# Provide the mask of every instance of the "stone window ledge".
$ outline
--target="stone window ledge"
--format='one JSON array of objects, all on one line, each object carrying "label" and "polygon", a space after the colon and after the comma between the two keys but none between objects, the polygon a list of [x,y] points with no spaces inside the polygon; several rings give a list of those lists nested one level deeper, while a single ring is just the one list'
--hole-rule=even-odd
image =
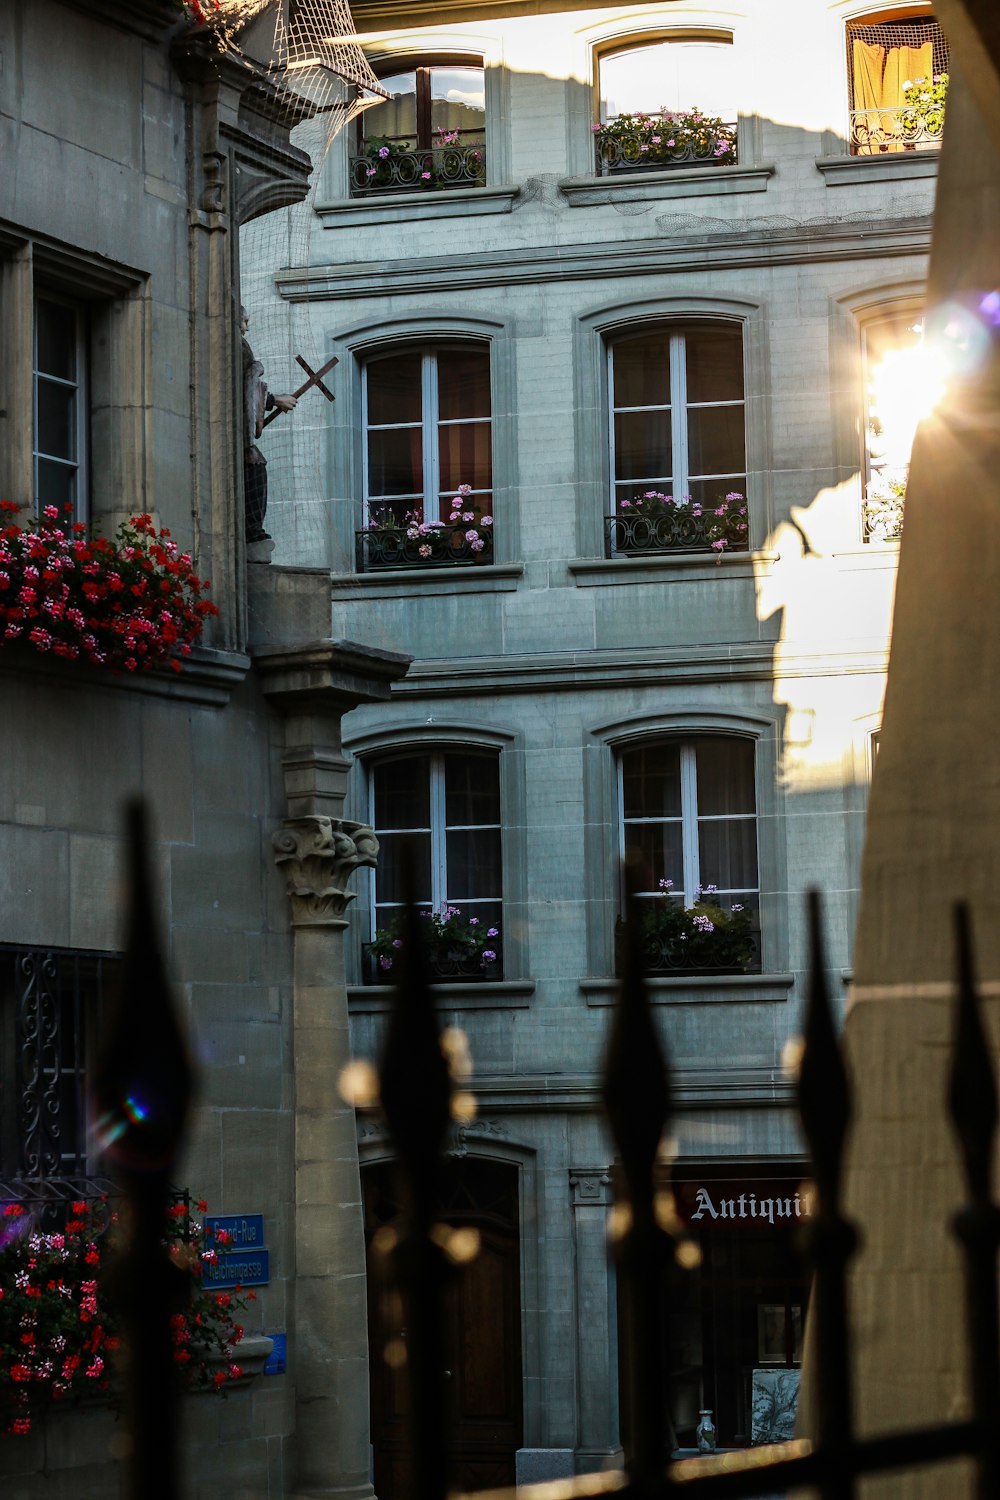
[{"label": "stone window ledge", "polygon": [[[668,976],[649,976],[646,981],[651,1000],[656,1004],[759,1003],[782,1003],[788,1001],[794,982],[794,975],[790,973],[757,975],[715,975],[707,974]],[[582,979],[580,989],[590,1007],[612,1006],[616,1001],[620,983],[613,979]]]},{"label": "stone window ledge", "polygon": [[50,681],[62,685],[75,685],[90,690],[103,689],[214,706],[225,706],[234,690],[242,683],[250,669],[250,657],[240,654],[195,645],[190,656],[182,659],[182,671],[176,674],[168,666],[154,671],[118,674],[86,663],[66,661],[40,653],[19,643],[12,643],[0,649],[0,674],[7,672],[31,677],[36,682]]},{"label": "stone window ledge", "polygon": [[[531,980],[480,981],[433,984],[429,987],[435,997],[438,1011],[463,1010],[505,1010],[529,1007],[535,990],[535,982]],[[391,985],[349,985],[347,989],[350,1011],[354,1013],[386,1013],[390,1008],[394,991]]]},{"label": "stone window ledge", "polygon": [[765,191],[775,170],[773,164],[750,167],[736,165],[721,167],[691,167],[618,174],[612,177],[596,177],[565,179],[558,184],[570,207],[583,207],[599,204],[716,196]]},{"label": "stone window ledge", "polygon": [[376,197],[316,203],[316,212],[325,228],[356,227],[410,222],[414,220],[440,219],[510,213],[520,190],[514,186],[450,189],[436,192],[416,191],[411,194],[397,193]]},{"label": "stone window ledge", "polygon": [[718,559],[714,554],[671,553],[624,556],[614,558],[574,559],[568,563],[568,570],[577,587],[615,586],[626,583],[667,582],[671,574],[684,581],[704,581],[717,579],[721,576],[752,579],[762,571],[769,572],[775,554],[759,552],[722,554]]},{"label": "stone window ledge", "polygon": [[362,574],[332,575],[331,584],[335,602],[359,601],[377,597],[390,598],[465,593],[490,593],[516,590],[523,571],[523,564],[473,565],[467,566],[390,569],[380,569]]},{"label": "stone window ledge", "polygon": [[936,150],[890,153],[864,157],[841,155],[816,158],[816,169],[823,175],[827,187],[921,178],[936,178],[940,151]]}]

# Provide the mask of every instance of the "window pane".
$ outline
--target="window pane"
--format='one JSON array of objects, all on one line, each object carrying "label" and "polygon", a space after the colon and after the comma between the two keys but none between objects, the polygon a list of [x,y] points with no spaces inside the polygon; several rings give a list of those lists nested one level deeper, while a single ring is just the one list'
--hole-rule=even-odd
[{"label": "window pane", "polygon": [[[376,875],[376,906],[385,903],[401,903],[407,895],[403,874],[408,854],[412,862],[418,903],[429,904],[431,900],[431,842],[429,833],[380,834],[378,835],[380,847]],[[391,913],[379,913],[376,919],[380,925],[391,919]]]},{"label": "window pane", "polygon": [[489,418],[491,414],[490,377],[490,359],[488,350],[459,349],[441,349],[437,357],[439,412],[441,420],[474,418],[479,417]]},{"label": "window pane", "polygon": [[467,898],[498,898],[501,893],[501,846],[499,829],[478,829],[474,830],[451,830],[446,833],[447,887],[448,900],[459,904]]},{"label": "window pane", "polygon": [[652,824],[627,824],[625,828],[625,859],[630,864],[635,863],[639,890],[658,891],[660,880],[671,879],[678,891],[684,890],[681,823],[676,821]]},{"label": "window pane", "polygon": [[654,480],[666,482],[672,468],[671,447],[671,421],[669,411],[620,413],[615,416],[615,477],[619,480]]},{"label": "window pane", "polygon": [[369,496],[423,495],[422,433],[419,427],[398,429],[380,429],[369,433]]},{"label": "window pane", "polygon": [[742,400],[744,395],[743,376],[743,349],[742,334],[739,329],[719,328],[695,328],[686,330],[685,338],[686,348],[687,398],[689,402]]},{"label": "window pane", "polygon": [[478,144],[484,139],[485,120],[484,73],[482,68],[434,67],[431,71],[431,123],[435,138],[432,144],[436,144],[438,132],[460,131],[461,144]]},{"label": "window pane", "polygon": [[688,409],[688,449],[689,473],[693,475],[728,474],[742,471],[745,467],[744,410],[742,406]]},{"label": "window pane", "polygon": [[492,489],[492,458],[491,425],[488,421],[467,424],[439,426],[440,480],[443,494],[453,495],[460,484],[467,484],[476,490]]},{"label": "window pane", "polygon": [[702,886],[715,885],[722,890],[743,890],[756,891],[758,884],[757,867],[756,822],[751,818],[699,822],[700,874]]},{"label": "window pane", "polygon": [[380,83],[393,96],[391,100],[373,106],[361,115],[361,126],[364,140],[382,137],[401,141],[412,145],[416,143],[416,76],[414,71],[380,79]]},{"label": "window pane", "polygon": [[667,743],[645,746],[630,751],[622,755],[623,793],[623,810],[625,818],[680,816],[680,753],[677,744]]},{"label": "window pane", "polygon": [[696,748],[699,815],[755,814],[754,747],[752,740],[733,739],[710,739],[699,742]]},{"label": "window pane", "polygon": [[382,829],[403,829],[428,828],[430,824],[429,771],[426,756],[413,756],[376,762],[372,769],[372,778],[374,794],[374,826],[380,837]]},{"label": "window pane", "polygon": [[445,755],[446,811],[446,822],[449,826],[466,825],[500,824],[500,810],[498,760],[495,755],[472,755],[464,753]]},{"label": "window pane", "polygon": [[421,355],[417,353],[406,353],[370,360],[367,365],[368,425],[418,423],[422,420],[421,399]]},{"label": "window pane", "polygon": [[719,116],[726,121],[735,121],[736,115],[732,76],[732,46],[729,42],[658,42],[624,50],[602,58],[600,62],[600,84],[602,119],[610,120],[620,113],[640,110],[656,114],[663,108],[670,110],[689,110],[697,106],[704,114]]},{"label": "window pane", "polygon": [[75,309],[38,298],[36,305],[37,368],[39,372],[74,381],[78,379],[77,364],[77,314]]},{"label": "window pane", "polygon": [[50,456],[66,458],[72,460],[76,458],[76,390],[39,379],[37,386],[38,418],[37,447],[40,452]]},{"label": "window pane", "polygon": [[60,506],[77,500],[77,470],[74,466],[38,459],[37,466],[36,500],[39,506],[54,504]]},{"label": "window pane", "polygon": [[707,509],[715,509],[727,493],[736,492],[746,496],[746,475],[736,475],[718,479],[689,481],[688,489],[692,500]]},{"label": "window pane", "polygon": [[616,341],[613,351],[613,406],[620,407],[666,405],[670,402],[669,379],[669,335],[663,332],[638,338]]}]

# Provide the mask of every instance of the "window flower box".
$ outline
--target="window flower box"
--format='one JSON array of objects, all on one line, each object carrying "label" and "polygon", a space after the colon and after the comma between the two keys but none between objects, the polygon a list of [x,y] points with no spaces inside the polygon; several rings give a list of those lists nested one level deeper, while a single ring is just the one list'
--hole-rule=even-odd
[{"label": "window flower box", "polygon": [[625,172],[683,167],[735,165],[737,161],[737,126],[692,108],[686,111],[661,110],[657,115],[640,112],[622,114],[605,124],[594,125],[597,174],[603,176]]},{"label": "window flower box", "polygon": [[409,568],[440,565],[465,565],[493,560],[493,515],[480,515],[470,487],[462,484],[454,496],[446,519],[425,521],[423,509],[415,508],[401,512],[401,505],[385,502],[369,506],[369,527],[356,532],[357,571],[363,572],[386,568]]},{"label": "window flower box", "polygon": [[733,491],[720,498],[716,504],[693,501],[690,496],[676,497],[656,491],[648,491],[634,499],[620,499],[618,514],[605,517],[606,554],[610,557],[675,552],[710,552],[720,558],[724,552],[746,552],[750,543],[746,500],[742,493]]},{"label": "window flower box", "polygon": [[[737,901],[727,906],[720,904],[714,888],[710,886],[698,892],[695,904],[689,908],[671,894],[671,881],[661,881],[660,893],[639,901],[639,940],[644,971],[653,974],[708,974],[733,975],[760,972],[759,936],[756,927],[756,915],[752,908]],[[621,971],[621,948],[625,924],[619,923],[617,934],[618,967]]]},{"label": "window flower box", "polygon": [[352,157],[350,161],[350,188],[352,197],[363,197],[389,193],[408,193],[486,186],[486,154],[484,142],[480,139],[473,143],[460,141],[457,132],[442,132],[433,147],[424,148],[383,138],[368,141],[364,155]]},{"label": "window flower box", "polygon": [[[501,935],[498,927],[471,915],[464,914],[460,908],[448,904],[440,910],[421,911],[424,950],[431,976],[436,982],[481,981],[501,979],[503,975]],[[393,971],[404,944],[404,919],[400,917],[384,929],[378,929],[372,942],[364,946],[365,982],[369,984],[388,983],[395,977]]]}]

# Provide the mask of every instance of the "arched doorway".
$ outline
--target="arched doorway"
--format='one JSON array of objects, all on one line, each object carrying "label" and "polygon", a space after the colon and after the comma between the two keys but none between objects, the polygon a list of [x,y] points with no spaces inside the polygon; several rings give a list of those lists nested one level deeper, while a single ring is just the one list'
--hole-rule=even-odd
[{"label": "arched doorway", "polygon": [[[459,1277],[448,1310],[451,1386],[454,1403],[454,1487],[465,1492],[515,1484],[515,1453],[522,1443],[522,1370],[520,1320],[518,1170],[513,1164],[469,1158],[448,1158],[443,1171],[439,1218],[450,1225],[476,1228],[480,1235],[480,1252]],[[385,1287],[381,1265],[370,1253],[371,1238],[382,1225],[393,1222],[398,1210],[392,1163],[377,1163],[362,1169],[368,1271],[368,1294],[372,1440],[374,1451],[374,1483],[379,1500],[398,1500],[404,1490],[405,1443],[402,1372],[389,1366],[382,1354],[389,1343],[403,1334],[399,1305]]]}]

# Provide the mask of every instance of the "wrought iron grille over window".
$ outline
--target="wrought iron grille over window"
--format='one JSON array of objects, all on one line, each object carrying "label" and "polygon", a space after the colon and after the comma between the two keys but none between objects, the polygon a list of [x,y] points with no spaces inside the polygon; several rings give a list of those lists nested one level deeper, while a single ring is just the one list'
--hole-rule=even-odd
[{"label": "wrought iron grille over window", "polygon": [[863,19],[849,22],[846,30],[850,114],[849,147],[853,155],[865,156],[939,148],[942,139],[949,68],[949,45],[940,24],[929,13],[904,20],[868,22]]},{"label": "wrought iron grille over window", "polygon": [[373,356],[363,370],[365,442],[365,526],[357,534],[357,571],[493,561],[492,468],[490,357],[487,345],[454,345]]},{"label": "wrought iron grille over window", "polygon": [[609,351],[613,513],[605,519],[607,555],[678,551],[746,551],[748,544],[743,356],[742,330],[737,326],[705,324],[683,328],[662,327],[614,340]]},{"label": "wrought iron grille over window", "polygon": [[98,1034],[104,997],[116,960],[105,955],[44,948],[3,946],[0,950],[4,1073],[2,1083],[2,1162],[5,1175],[34,1181],[79,1176],[87,1171],[85,1100],[90,1040]]},{"label": "wrought iron grille over window", "polygon": [[350,158],[351,196],[475,187],[486,184],[486,147],[484,73],[483,66],[453,63],[420,67],[379,80],[392,97],[385,103],[372,107],[359,119],[356,154]]}]

